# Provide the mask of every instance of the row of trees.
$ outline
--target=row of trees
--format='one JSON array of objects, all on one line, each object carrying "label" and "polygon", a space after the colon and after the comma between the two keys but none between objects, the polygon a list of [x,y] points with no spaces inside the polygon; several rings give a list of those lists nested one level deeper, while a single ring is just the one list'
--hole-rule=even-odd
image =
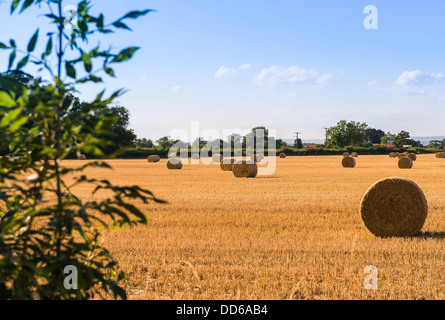
[{"label": "row of trees", "polygon": [[410,133],[403,130],[397,134],[393,134],[390,132],[385,133],[383,130],[370,127],[365,123],[363,123],[352,121],[341,120],[334,126],[327,129],[326,136],[326,141],[327,147],[342,148],[350,146],[355,147],[370,147],[375,144],[392,144],[397,147],[402,147],[405,145],[410,145],[413,147],[420,147],[421,145],[420,141],[416,141],[410,137]]}]

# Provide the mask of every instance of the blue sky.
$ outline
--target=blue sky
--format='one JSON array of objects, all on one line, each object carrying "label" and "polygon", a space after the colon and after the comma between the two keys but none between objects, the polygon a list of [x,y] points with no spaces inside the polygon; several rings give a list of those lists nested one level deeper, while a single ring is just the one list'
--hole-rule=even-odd
[{"label": "blue sky", "polygon": [[[110,23],[130,10],[150,8],[157,11],[130,23],[133,32],[123,31],[100,40],[103,46],[112,45],[117,48],[135,45],[142,47],[134,59],[116,68],[117,79],[107,78],[104,84],[80,87],[82,99],[90,99],[105,86],[109,91],[123,87],[129,90],[118,102],[131,110],[131,126],[138,136],[155,139],[167,135],[174,129],[190,130],[190,121],[200,121],[200,129],[212,128],[221,132],[225,129],[247,129],[260,125],[277,130],[277,137],[292,138],[295,131],[299,131],[303,140],[323,139],[324,127],[330,126],[343,119],[366,122],[369,126],[392,132],[407,130],[414,136],[444,135],[445,71],[444,65],[445,43],[445,28],[443,24],[444,1],[436,0],[422,1],[332,0],[279,0],[275,1],[255,0],[197,0],[117,1],[93,0],[93,13],[102,11]],[[44,17],[37,18],[38,10],[33,9],[19,16],[9,17],[9,0],[0,5],[0,41],[5,42],[14,37],[24,48],[37,26],[46,31],[46,21]],[[363,12],[366,5],[374,5],[378,10],[378,30],[366,30],[363,23],[367,15]],[[6,70],[7,52],[0,52],[0,70]],[[66,1],[67,6],[77,1]],[[41,46],[47,43],[41,37]]]}]

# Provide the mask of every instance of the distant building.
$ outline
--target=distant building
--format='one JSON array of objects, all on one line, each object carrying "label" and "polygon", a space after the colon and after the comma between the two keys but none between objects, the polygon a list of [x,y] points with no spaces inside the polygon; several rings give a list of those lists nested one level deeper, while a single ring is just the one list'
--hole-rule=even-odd
[{"label": "distant building", "polygon": [[303,148],[316,148],[317,145],[314,143],[303,143]]},{"label": "distant building", "polygon": [[403,145],[403,148],[412,148],[412,145]]},{"label": "distant building", "polygon": [[374,147],[379,146],[389,148],[395,148],[396,146],[392,144],[373,144]]}]

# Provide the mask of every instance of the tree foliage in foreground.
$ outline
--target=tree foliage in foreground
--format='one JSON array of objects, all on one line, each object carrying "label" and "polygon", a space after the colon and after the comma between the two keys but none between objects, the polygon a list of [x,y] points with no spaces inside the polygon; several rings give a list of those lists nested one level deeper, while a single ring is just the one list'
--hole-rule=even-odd
[{"label": "tree foliage in foreground", "polygon": [[[38,5],[43,14],[51,21],[54,31],[44,36],[36,30],[24,48],[13,40],[0,39],[0,49],[9,50],[8,72],[22,73],[31,63],[50,76],[51,81],[43,81],[39,78],[32,82],[19,81],[13,77],[0,77],[0,150],[8,149],[8,155],[0,160],[0,299],[84,299],[94,297],[126,298],[126,293],[121,283],[125,276],[119,269],[116,261],[100,241],[100,229],[111,227],[122,227],[148,223],[148,217],[137,207],[137,203],[162,202],[149,191],[136,186],[116,186],[105,179],[100,180],[87,177],[83,170],[89,168],[111,168],[105,161],[86,162],[77,168],[64,167],[60,161],[73,152],[93,154],[98,157],[104,157],[102,147],[110,144],[109,137],[118,120],[107,108],[124,91],[120,90],[106,96],[105,91],[100,92],[93,101],[77,105],[72,97],[80,84],[102,82],[102,75],[115,76],[113,65],[130,60],[139,47],[131,47],[118,51],[101,49],[100,45],[94,46],[87,42],[93,36],[111,34],[119,29],[128,29],[127,21],[147,14],[151,10],[133,11],[111,23],[107,23],[103,14],[92,15],[91,10],[91,1],[79,1],[74,16],[66,16],[63,11],[64,0],[12,0],[11,5],[11,14],[18,11],[20,15],[33,5]],[[75,266],[78,276],[78,289],[74,290],[64,284],[66,266]],[[85,202],[73,192],[73,187],[86,184],[92,191],[93,198]],[[36,53],[37,43],[44,41],[44,52]],[[74,181],[69,186],[67,177],[74,174]],[[78,21],[74,26],[67,28],[70,21]],[[93,196],[101,192],[100,198]]]}]

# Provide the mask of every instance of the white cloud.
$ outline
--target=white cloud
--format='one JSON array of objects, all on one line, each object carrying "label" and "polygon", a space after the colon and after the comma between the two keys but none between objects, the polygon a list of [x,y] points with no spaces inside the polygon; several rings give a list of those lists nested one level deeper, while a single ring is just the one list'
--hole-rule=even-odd
[{"label": "white cloud", "polygon": [[255,77],[255,81],[258,86],[267,87],[272,87],[276,85],[285,84],[313,84],[323,86],[327,84],[327,83],[335,77],[331,74],[325,74],[321,75],[314,69],[306,69],[296,66],[291,66],[286,68],[273,65],[271,68],[264,69]]},{"label": "white cloud", "polygon": [[251,66],[251,64],[244,64],[236,68],[231,68],[224,66],[222,66],[215,72],[214,77],[217,78],[229,78],[237,76],[241,74],[241,71],[249,69]]},{"label": "white cloud", "polygon": [[173,86],[175,87],[171,87],[169,90],[169,92],[176,93],[180,92],[181,90],[182,92],[182,87],[178,86]]},{"label": "white cloud", "polygon": [[445,76],[439,73],[428,73],[417,70],[415,71],[407,71],[403,72],[395,82],[395,84],[399,86],[416,85],[422,85],[433,84],[445,79]]}]

